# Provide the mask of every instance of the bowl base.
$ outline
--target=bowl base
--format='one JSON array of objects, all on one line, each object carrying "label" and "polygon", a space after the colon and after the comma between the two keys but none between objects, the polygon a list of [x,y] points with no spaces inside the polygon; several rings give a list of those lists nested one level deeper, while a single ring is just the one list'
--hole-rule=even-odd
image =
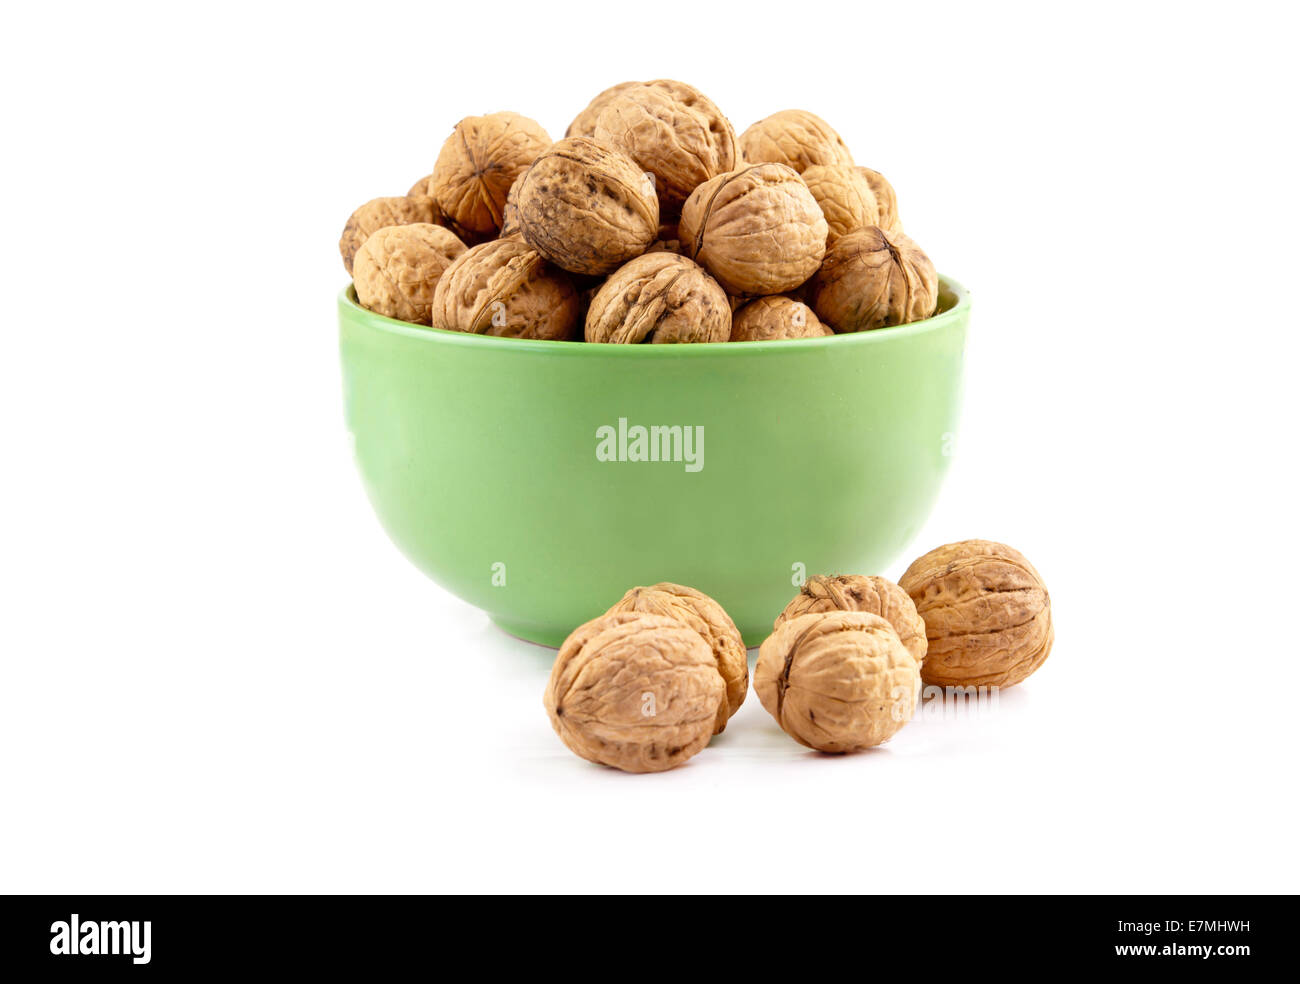
[{"label": "bowl base", "polygon": [[489,619],[496,627],[508,635],[523,641],[548,648],[557,650],[567,637],[568,632],[554,630],[546,627],[523,623],[518,623],[490,615]]}]

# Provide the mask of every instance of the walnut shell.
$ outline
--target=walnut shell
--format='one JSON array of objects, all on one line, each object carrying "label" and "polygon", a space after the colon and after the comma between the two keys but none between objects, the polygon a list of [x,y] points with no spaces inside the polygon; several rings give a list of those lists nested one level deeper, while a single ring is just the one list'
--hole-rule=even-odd
[{"label": "walnut shell", "polygon": [[382,228],[416,223],[429,224],[439,224],[440,214],[434,201],[427,197],[385,197],[373,199],[356,209],[348,219],[339,242],[340,251],[348,274],[352,274],[355,254],[373,233]]},{"label": "walnut shell", "polygon": [[878,615],[888,621],[919,666],[923,666],[927,650],[926,627],[909,595],[901,587],[882,577],[874,576],[843,575],[839,576],[815,576],[805,581],[800,592],[774,621],[774,630],[784,622],[805,614],[838,611],[858,611]]},{"label": "walnut shell", "polygon": [[878,172],[866,167],[859,166],[855,169],[866,178],[872,189],[877,203],[878,213],[877,224],[888,233],[901,233],[903,229],[899,218],[896,192],[888,180]]},{"label": "walnut shell", "polygon": [[821,323],[814,312],[806,305],[783,295],[770,295],[751,300],[733,314],[730,340],[734,342],[784,340],[788,339],[818,337],[833,335],[833,331]]},{"label": "walnut shell", "polygon": [[727,341],[731,328],[731,314],[726,294],[705,270],[689,259],[674,253],[663,251],[644,254],[626,263],[611,275],[592,298],[585,324],[585,341],[600,343],[690,343]]},{"label": "walnut shell", "polygon": [[708,744],[727,690],[708,644],[699,633],[673,618],[638,612],[607,613],[573,630],[559,650],[543,697],[553,728],[569,749],[586,760],[637,773],[664,771],[681,765]]},{"label": "walnut shell", "polygon": [[758,121],[742,133],[738,142],[745,161],[750,164],[769,162],[785,164],[800,173],[813,165],[853,165],[852,156],[839,134],[824,120],[810,112],[799,110],[784,110]]},{"label": "walnut shell", "polygon": [[641,82],[630,81],[617,84],[602,91],[574,119],[565,132],[565,137],[581,136],[594,138],[597,119],[600,113],[615,96],[633,87],[645,84]]},{"label": "walnut shell", "polygon": [[521,240],[507,239],[480,244],[466,251],[445,272],[433,295],[432,324],[437,327],[477,334],[538,339],[567,340],[576,337],[579,321],[580,302],[576,287],[568,274],[546,262],[538,253]]},{"label": "walnut shell", "polygon": [[431,179],[432,193],[451,227],[465,238],[478,241],[495,236],[502,223],[505,201],[512,183],[551,142],[545,130],[533,120],[513,112],[500,112],[485,116],[467,117],[459,122],[441,148]]},{"label": "walnut shell", "polygon": [[519,190],[527,173],[525,170],[512,184],[508,193],[502,213],[502,224],[498,235],[499,239],[514,238],[522,238],[522,234],[519,221],[518,202]]},{"label": "walnut shell", "polygon": [[431,173],[423,177],[413,184],[408,192],[406,197],[433,197],[433,174]]},{"label": "walnut shell", "polygon": [[869,181],[858,169],[848,165],[814,165],[803,171],[802,178],[821,208],[828,224],[828,248],[843,235],[861,228],[879,225],[879,215],[876,197]]},{"label": "walnut shell", "polygon": [[842,236],[827,252],[824,262],[809,284],[809,302],[820,318],[840,333],[856,332],[912,322],[930,317],[935,312],[938,296],[938,273],[929,258],[906,234],[887,234],[878,227],[868,227]]},{"label": "walnut shell", "polygon": [[783,164],[756,164],[712,178],[694,190],[683,209],[679,230],[687,255],[701,263],[729,293],[756,295],[776,294],[799,286],[819,268],[825,254],[828,229],[822,210],[798,174]]},{"label": "walnut shell", "polygon": [[886,620],[872,613],[839,611],[822,614],[812,613],[786,620],[762,643],[754,674],[754,687],[763,706],[792,738],[807,746],[825,752],[848,752],[875,746],[890,738],[910,720],[922,685],[918,665]]},{"label": "walnut shell", "polygon": [[749,679],[746,647],[734,623],[719,603],[709,596],[693,588],[668,582],[663,582],[652,586],[631,588],[608,612],[640,612],[669,617],[688,626],[700,634],[709,645],[726,687],[726,697],[719,709],[714,729],[716,735],[724,730],[729,719],[742,704],[748,691]]},{"label": "walnut shell", "polygon": [[1048,657],[1054,638],[1049,594],[1040,575],[1024,556],[1007,545],[983,540],[970,540],[941,546],[915,560],[900,579],[899,586],[908,592],[925,624],[929,650],[921,673],[926,683],[941,686],[1011,686],[1030,676]]},{"label": "walnut shell", "polygon": [[628,88],[612,96],[597,117],[593,138],[627,153],[641,169],[654,175],[661,213],[667,216],[676,215],[691,192],[701,183],[738,165],[738,152],[734,130],[717,106],[694,87],[674,80],[656,80]]},{"label": "walnut shell", "polygon": [[651,182],[628,156],[582,136],[560,140],[538,157],[525,173],[518,195],[518,217],[522,235],[539,253],[555,264],[576,274],[595,275],[606,273],[643,252],[654,242],[659,228],[659,205]]},{"label": "walnut shell", "polygon": [[431,323],[431,307],[438,283],[445,272],[466,250],[465,246],[450,230],[428,223],[413,223],[382,228],[373,233],[356,253],[353,265],[354,285],[360,305],[379,314],[409,322],[427,325]]}]

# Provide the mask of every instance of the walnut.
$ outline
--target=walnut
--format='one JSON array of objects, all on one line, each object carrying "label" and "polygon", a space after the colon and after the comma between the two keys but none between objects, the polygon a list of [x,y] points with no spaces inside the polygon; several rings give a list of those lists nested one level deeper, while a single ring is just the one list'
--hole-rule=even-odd
[{"label": "walnut", "polygon": [[664,582],[648,587],[631,588],[608,612],[640,612],[669,617],[688,626],[700,634],[709,645],[726,687],[726,698],[719,708],[714,733],[721,733],[746,697],[749,681],[746,647],[734,623],[720,604],[708,595],[687,586]]},{"label": "walnut", "polygon": [[780,293],[799,286],[817,270],[824,258],[828,228],[820,206],[798,174],[783,164],[758,164],[712,178],[693,191],[683,210],[679,229],[687,255],[699,261],[729,293],[759,295]]},{"label": "walnut", "polygon": [[602,91],[575,118],[564,133],[566,137],[580,136],[587,137],[594,137],[597,119],[600,113],[613,98],[626,90],[645,83],[630,81],[617,84]]},{"label": "walnut", "polygon": [[888,233],[899,233],[903,231],[898,215],[897,198],[894,188],[882,174],[869,168],[860,166],[855,169],[866,178],[873,191],[878,206],[878,219],[876,223]]},{"label": "walnut", "polygon": [[470,333],[510,337],[559,340],[574,339],[578,330],[580,305],[578,291],[568,274],[546,262],[536,251],[520,240],[507,239],[481,244],[466,251],[445,272],[433,295],[432,320],[433,326]]},{"label": "walnut", "polygon": [[523,171],[515,180],[510,187],[502,213],[502,224],[498,235],[499,239],[514,238],[522,238],[522,233],[520,228],[518,208],[518,193],[527,171]]},{"label": "walnut", "polygon": [[434,201],[427,197],[385,197],[371,200],[354,211],[347,221],[338,246],[348,274],[352,274],[355,254],[372,234],[380,228],[418,223],[439,224],[440,214]]},{"label": "walnut", "polygon": [[425,325],[431,324],[431,306],[437,285],[445,271],[467,250],[465,246],[450,230],[428,223],[413,223],[382,228],[373,233],[356,253],[353,266],[354,285],[360,305],[385,316]]},{"label": "walnut", "polygon": [[433,197],[433,175],[432,173],[419,179],[409,190],[406,197]]},{"label": "walnut", "polygon": [[866,612],[881,616],[888,622],[919,666],[923,665],[927,653],[926,627],[909,595],[901,587],[882,577],[874,576],[843,575],[839,576],[815,576],[805,581],[800,592],[774,621],[774,629],[789,620],[805,614],[838,611]]},{"label": "walnut", "polygon": [[607,613],[575,629],[560,647],[543,697],[554,730],[569,749],[586,760],[637,773],[665,771],[682,764],[709,744],[720,710],[726,703],[726,687],[707,642],[696,631],[673,618],[631,611]]},{"label": "walnut", "polygon": [[585,137],[564,138],[539,156],[526,172],[518,194],[518,219],[523,238],[548,260],[571,272],[589,275],[604,274],[643,252],[654,242],[659,226],[658,202],[651,182],[628,156]]},{"label": "walnut", "polygon": [[852,156],[839,134],[824,120],[812,113],[801,110],[786,110],[774,114],[754,124],[742,133],[738,142],[745,161],[750,164],[769,162],[786,164],[801,173],[812,165],[853,165]]},{"label": "walnut", "polygon": [[878,745],[889,738],[911,719],[922,682],[918,665],[885,618],[866,612],[837,611],[823,614],[811,613],[786,620],[762,643],[754,675],[754,687],[763,706],[792,738],[807,746],[825,752],[848,752]]},{"label": "walnut", "polygon": [[936,309],[938,294],[937,272],[929,258],[905,233],[889,234],[877,227],[868,227],[842,236],[827,252],[824,262],[808,286],[809,302],[820,318],[841,333],[856,332],[912,322],[930,317]]},{"label": "walnut", "polygon": [[832,330],[822,324],[813,311],[806,305],[783,295],[772,295],[758,298],[746,303],[733,316],[730,340],[734,342],[779,340],[828,336],[834,334]]},{"label": "walnut", "polygon": [[941,546],[915,560],[900,579],[899,586],[908,592],[925,624],[929,650],[922,671],[926,683],[942,686],[1011,686],[1030,676],[1048,657],[1054,638],[1049,595],[1041,576],[1024,556],[1007,545],[983,540],[970,540]]},{"label": "walnut", "polygon": [[862,228],[880,224],[876,197],[869,181],[858,169],[848,165],[814,165],[803,171],[802,178],[821,208],[828,224],[828,248],[844,234]]},{"label": "walnut", "polygon": [[672,80],[657,80],[630,87],[612,96],[598,115],[593,138],[626,152],[642,169],[654,174],[661,212],[666,216],[676,215],[691,192],[704,181],[737,167],[738,155],[734,129],[714,103],[692,86]]},{"label": "walnut", "polygon": [[645,254],[626,263],[611,275],[593,297],[585,322],[585,337],[588,342],[630,343],[689,343],[726,341],[730,336],[731,318],[727,297],[721,287],[698,265],[685,257],[666,251]]},{"label": "walnut", "polygon": [[468,117],[460,121],[442,146],[431,179],[432,193],[451,227],[468,240],[483,240],[495,236],[502,223],[505,200],[512,183],[551,142],[545,130],[533,120],[515,113],[500,112],[485,116]]}]

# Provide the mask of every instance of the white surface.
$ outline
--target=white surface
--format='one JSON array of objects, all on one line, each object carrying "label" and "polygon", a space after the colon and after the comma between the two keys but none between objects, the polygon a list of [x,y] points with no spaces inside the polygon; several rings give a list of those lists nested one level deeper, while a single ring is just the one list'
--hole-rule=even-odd
[{"label": "white surface", "polygon": [[[437,5],[179,10],[12,11],[0,43],[9,148],[3,166],[6,290],[0,396],[5,436],[0,637],[0,891],[411,890],[1296,891],[1295,373],[1298,351],[1293,18],[1281,5],[1234,4],[1231,13],[1133,5],[972,9],[698,5],[688,32],[638,4],[559,8]],[[894,179],[909,232],[975,295],[961,450],[937,511],[912,552],[974,535],[1008,541],[1030,555],[1052,588],[1058,640],[1050,661],[984,721],[917,721],[879,752],[836,760],[807,753],[776,730],[752,695],[724,736],[681,771],[638,778],[584,764],[559,745],[540,705],[551,653],[506,637],[410,567],[380,531],[352,469],[339,401],[334,298],[344,279],[334,243],[350,209],[374,195],[404,193],[460,116],[508,107],[536,117],[557,137],[590,96],[615,80],[682,77],[709,92],[740,129],[776,108],[807,106],[838,125],[858,159]]]}]

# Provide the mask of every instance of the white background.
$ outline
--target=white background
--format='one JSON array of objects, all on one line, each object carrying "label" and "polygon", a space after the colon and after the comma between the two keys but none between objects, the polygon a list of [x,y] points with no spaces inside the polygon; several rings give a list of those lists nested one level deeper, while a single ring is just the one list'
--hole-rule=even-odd
[{"label": "white background", "polygon": [[[673,21],[674,4],[496,4],[222,5],[212,10],[14,7],[0,39],[5,114],[0,559],[0,890],[56,892],[663,890],[1192,892],[1296,890],[1296,503],[1297,306],[1296,24],[1283,4],[1014,6],[691,4],[690,22]],[[508,638],[408,565],[377,525],[354,471],[342,419],[334,303],[345,278],[335,247],[346,216],[365,199],[405,192],[460,117],[509,108],[537,118],[556,138],[591,96],[614,81],[660,76],[691,81],[717,101],[739,129],[778,108],[807,107],[836,124],[859,160],[893,179],[907,228],[943,269],[971,287],[975,303],[960,451],[931,524],[886,576],[932,545],[972,536],[1004,540],[1025,551],[1049,581],[1058,633],[1052,658],[984,720],[916,721],[876,753],[823,758],[786,739],[751,696],[725,734],[680,771],[633,777],[580,762],[553,735],[540,702],[552,652]]]}]

